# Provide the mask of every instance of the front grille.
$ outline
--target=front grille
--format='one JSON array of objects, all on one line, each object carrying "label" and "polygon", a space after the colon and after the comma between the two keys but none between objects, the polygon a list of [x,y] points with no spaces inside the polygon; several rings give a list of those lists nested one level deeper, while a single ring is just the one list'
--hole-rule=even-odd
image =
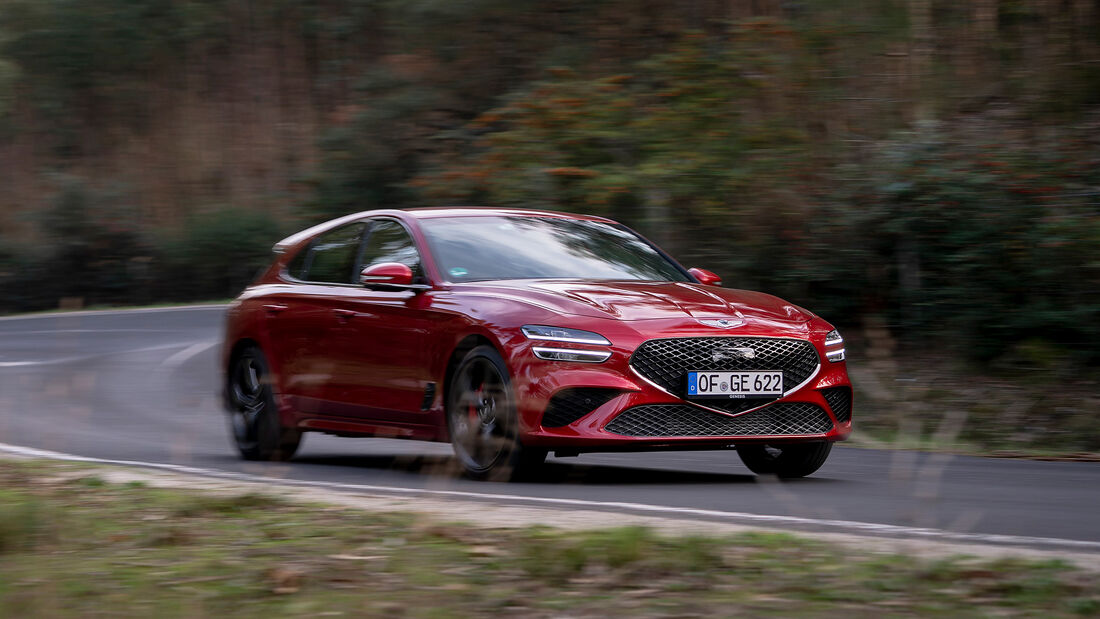
[{"label": "front grille", "polygon": [[725,399],[715,398],[698,400],[694,400],[695,404],[721,410],[731,414],[737,414],[766,404],[772,402],[778,398],[773,397],[768,399]]},{"label": "front grille", "polygon": [[851,420],[852,406],[852,392],[850,387],[845,386],[841,387],[834,387],[821,390],[822,395],[828,403],[833,413],[839,422],[843,423]]},{"label": "front grille", "polygon": [[[789,392],[814,374],[821,363],[815,347],[806,340],[790,339],[739,337],[701,337],[688,338],[655,339],[644,342],[632,355],[629,363],[640,375],[671,393],[680,396],[686,395],[686,374],[690,371],[782,370],[784,374],[784,393]],[[708,399],[700,404],[736,413],[760,405],[764,401]],[[749,360],[719,353],[720,348],[752,348],[755,356]]]},{"label": "front grille", "polygon": [[628,409],[617,416],[604,428],[608,431],[620,435],[637,437],[772,436],[814,435],[827,433],[833,428],[833,424],[824,409],[812,403],[795,402],[775,404],[737,417],[731,417],[707,411],[686,404],[664,404],[642,405]]},{"label": "front grille", "polygon": [[620,390],[600,388],[573,388],[560,390],[551,398],[542,418],[542,426],[547,427],[562,427],[570,424],[581,418],[612,399],[622,392]]}]

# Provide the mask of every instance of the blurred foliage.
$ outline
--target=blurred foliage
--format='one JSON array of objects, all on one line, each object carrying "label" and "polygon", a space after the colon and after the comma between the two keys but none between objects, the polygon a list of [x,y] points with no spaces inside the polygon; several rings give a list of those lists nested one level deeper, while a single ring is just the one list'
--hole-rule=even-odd
[{"label": "blurred foliage", "polygon": [[410,81],[385,70],[363,77],[358,87],[372,102],[370,106],[356,112],[348,125],[331,128],[322,138],[321,146],[326,158],[325,173],[314,179],[314,196],[309,205],[317,215],[325,219],[353,212],[413,203],[413,196],[405,185],[418,169],[418,144],[425,138],[427,117],[439,106],[439,100],[448,94],[431,85]]},{"label": "blurred foliage", "polygon": [[[1100,361],[1100,266],[1100,6],[1088,1],[974,0],[970,2],[877,0],[734,3],[702,0],[687,8],[657,1],[372,0],[0,0],[0,160],[13,165],[9,183],[37,176],[18,196],[31,196],[16,225],[0,235],[0,310],[54,308],[62,297],[117,303],[230,296],[264,264],[271,241],[306,222],[369,208],[461,203],[553,208],[611,215],[652,237],[684,262],[715,269],[730,286],[767,290],[813,309],[851,332],[869,322],[883,323],[908,346],[942,347],[1005,367],[1032,362],[1021,341],[1041,341],[1059,357]],[[272,119],[302,123],[316,150],[300,153],[283,126],[241,134],[240,140],[286,140],[290,150],[228,139],[196,141],[176,165],[155,164],[123,182],[100,176],[95,164],[114,150],[130,149],[134,165],[164,142],[140,140],[164,122],[169,142],[192,130],[220,137],[254,109],[285,111],[294,102],[310,109]],[[242,82],[245,88],[223,101],[181,112],[170,106],[178,96],[203,103]],[[292,156],[304,163],[301,177],[262,180],[299,167],[274,162]],[[156,201],[166,195],[201,196],[201,203]],[[265,192],[254,201],[241,200],[242,187]]]},{"label": "blurred foliage", "polygon": [[[1078,360],[1100,361],[1100,353],[1094,345],[1100,337],[1100,145],[1074,143],[1072,130],[1038,147],[980,140],[961,140],[931,128],[886,144],[861,170],[847,170],[861,177],[850,182],[841,201],[828,202],[822,213],[835,231],[827,236],[848,246],[844,260],[808,260],[796,268],[795,277],[811,281],[848,280],[860,286],[863,306],[883,305],[907,339],[929,339],[928,344],[951,346],[981,360],[1001,355],[1026,340],[1044,339],[1074,351]],[[814,256],[827,251],[827,243],[818,243]]]},{"label": "blurred foliage", "polygon": [[0,0],[0,23],[5,34],[0,37],[0,105],[4,94],[4,63],[19,66],[24,99],[49,126],[49,131],[40,134],[60,156],[81,155],[79,138],[85,125],[109,122],[140,126],[151,122],[144,101],[158,84],[156,72],[165,70],[185,54],[187,46],[225,35],[227,20],[225,0],[97,0],[93,3],[69,0]]},{"label": "blurred foliage", "polygon": [[[699,34],[689,35],[668,52],[634,64],[629,73],[590,78],[568,69],[551,69],[552,77],[513,97],[505,106],[488,111],[466,127],[473,142],[434,171],[413,180],[429,202],[450,201],[512,205],[600,213],[632,223],[680,255],[723,256],[731,262],[719,266],[743,269],[754,260],[753,256],[772,249],[788,227],[802,218],[807,200],[789,181],[809,172],[814,149],[791,104],[808,93],[799,54],[782,53],[803,44],[789,28],[775,22],[755,21],[738,25],[721,47]],[[694,226],[708,228],[703,234],[690,233],[691,247],[674,233]],[[728,251],[731,238],[735,239],[737,251]]]},{"label": "blurred foliage", "polygon": [[166,280],[161,283],[164,298],[188,300],[207,298],[230,298],[235,296],[271,262],[271,246],[286,233],[277,223],[262,213],[238,209],[221,209],[192,217],[180,234],[161,243],[162,260],[157,268]]},{"label": "blurred foliage", "polygon": [[6,117],[14,101],[14,89],[19,76],[18,66],[13,62],[0,58],[0,119]]},{"label": "blurred foliage", "polygon": [[736,23],[722,41],[694,33],[666,52],[632,65],[627,73],[592,78],[564,68],[469,123],[466,135],[433,169],[410,182],[432,203],[453,201],[535,207],[604,214],[635,225],[684,260],[717,269],[731,286],[769,290],[805,304],[845,327],[860,326],[863,315],[884,315],[906,344],[919,347],[945,346],[974,359],[986,360],[1008,352],[1023,337],[1048,339],[1081,360],[1100,361],[1100,296],[1100,145],[1095,117],[1049,130],[1041,137],[1022,135],[1012,123],[967,119],[919,123],[908,131],[894,131],[860,152],[813,136],[822,114],[810,104],[824,92],[812,77],[826,71],[818,54],[821,38],[775,20],[752,20]]},{"label": "blurred foliage", "polygon": [[88,187],[81,179],[59,175],[53,180],[57,190],[47,208],[36,215],[36,224],[46,242],[32,243],[7,242],[0,253],[0,305],[17,309],[35,309],[56,304],[59,298],[87,298],[104,302],[149,301],[148,272],[146,267],[151,249],[133,216],[133,209],[124,202],[117,191],[96,190]]},{"label": "blurred foliage", "polygon": [[49,207],[36,220],[38,243],[9,241],[0,245],[0,306],[14,310],[31,310],[56,307],[59,299],[73,299],[76,305],[146,303],[165,301],[233,297],[270,262],[271,245],[287,232],[265,214],[241,209],[221,209],[194,215],[180,232],[158,232],[142,225],[122,190],[109,191],[91,188],[85,181],[72,177],[57,177],[57,189]]}]

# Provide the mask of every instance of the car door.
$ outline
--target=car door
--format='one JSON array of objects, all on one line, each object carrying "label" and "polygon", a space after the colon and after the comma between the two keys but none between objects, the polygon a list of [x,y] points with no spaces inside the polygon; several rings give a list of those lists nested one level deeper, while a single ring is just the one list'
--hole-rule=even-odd
[{"label": "car door", "polygon": [[[379,422],[395,422],[401,424],[428,424],[427,412],[422,410],[432,378],[428,367],[428,348],[436,322],[443,317],[432,310],[432,291],[394,290],[375,290],[359,287],[342,295],[343,323],[333,334],[336,340],[332,347],[338,359],[339,398],[352,405],[356,415]],[[419,251],[411,235],[401,222],[390,218],[371,219],[362,253],[359,269],[382,263],[401,263],[412,269],[416,283],[425,283]]]},{"label": "car door", "polygon": [[356,267],[366,223],[358,222],[322,233],[290,261],[283,278],[287,283],[264,301],[268,334],[278,362],[282,388],[296,409],[307,414],[321,412],[323,402],[330,399],[337,366],[328,345],[332,331],[341,325],[341,296],[350,289],[355,289]]}]

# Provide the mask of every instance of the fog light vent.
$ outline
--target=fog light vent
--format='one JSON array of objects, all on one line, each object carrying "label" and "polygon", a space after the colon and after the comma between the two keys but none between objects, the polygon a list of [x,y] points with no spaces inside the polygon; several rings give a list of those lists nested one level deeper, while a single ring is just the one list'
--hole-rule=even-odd
[{"label": "fog light vent", "polygon": [[851,419],[852,409],[852,392],[850,387],[844,386],[842,387],[834,387],[821,390],[822,395],[828,403],[838,422],[845,423]]},{"label": "fog light vent", "polygon": [[543,427],[564,427],[578,420],[623,392],[614,389],[596,388],[569,388],[557,392],[551,399],[543,415],[542,423]]}]

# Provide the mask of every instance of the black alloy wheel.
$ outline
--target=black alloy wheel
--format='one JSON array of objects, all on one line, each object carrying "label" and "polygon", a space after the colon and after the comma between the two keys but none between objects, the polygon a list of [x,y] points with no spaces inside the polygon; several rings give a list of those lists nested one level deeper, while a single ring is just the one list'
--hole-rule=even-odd
[{"label": "black alloy wheel", "polygon": [[240,352],[234,359],[229,369],[227,390],[231,430],[236,446],[245,460],[289,460],[300,446],[301,432],[281,425],[272,386],[272,378],[263,354],[258,348],[250,347]]},{"label": "black alloy wheel", "polygon": [[447,408],[447,423],[456,457],[467,476],[477,479],[509,480],[518,478],[538,468],[545,459],[547,451],[524,447],[519,440],[516,406],[505,361],[493,347],[484,345],[475,348],[466,354],[456,370],[448,391]]},{"label": "black alloy wheel", "polygon": [[819,442],[780,444],[775,445],[765,444],[746,444],[737,446],[738,453],[743,462],[750,470],[759,475],[774,475],[780,478],[798,478],[807,476],[818,470],[826,460],[832,448],[832,442]]}]

